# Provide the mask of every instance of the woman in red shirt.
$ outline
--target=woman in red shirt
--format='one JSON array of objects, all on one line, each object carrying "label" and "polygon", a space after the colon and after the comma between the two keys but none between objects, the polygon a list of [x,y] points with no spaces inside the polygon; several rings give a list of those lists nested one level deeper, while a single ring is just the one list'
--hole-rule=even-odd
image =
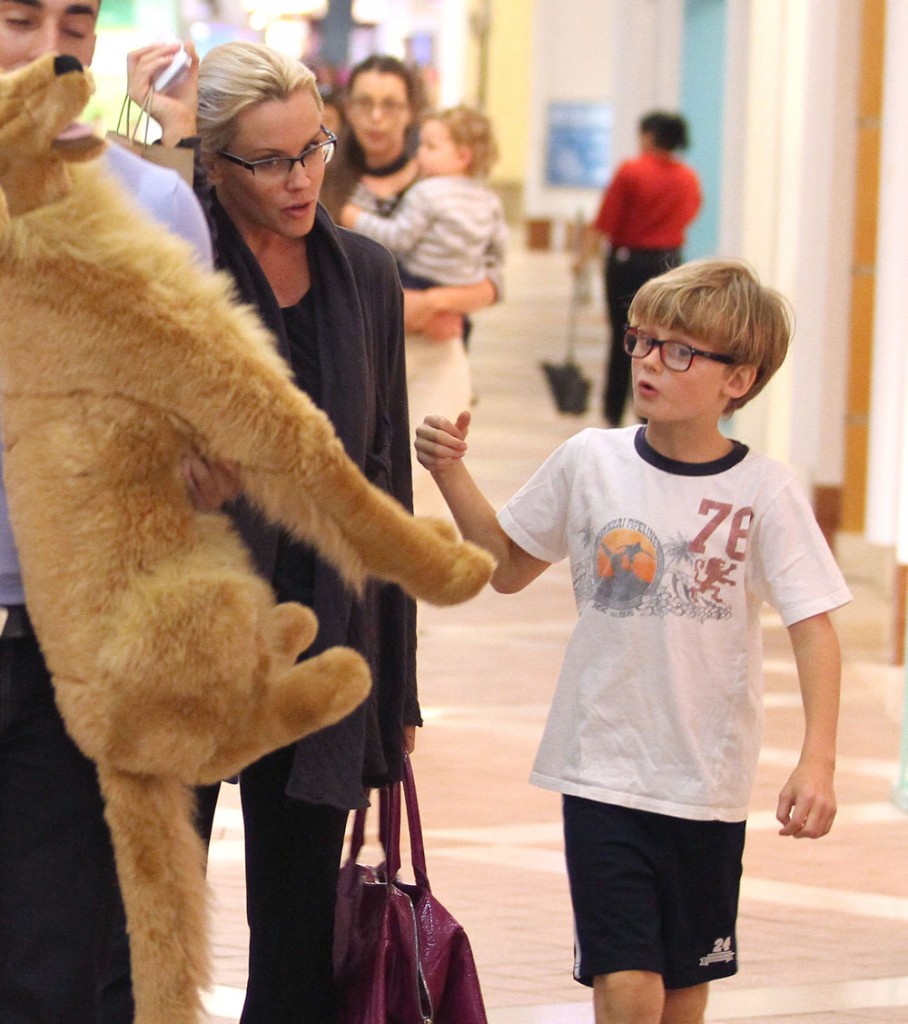
[{"label": "woman in red shirt", "polygon": [[635,293],[645,282],[680,263],[685,230],[699,211],[702,199],[699,179],[692,169],[673,156],[674,152],[688,146],[688,128],[684,118],[675,114],[653,112],[644,116],[639,123],[640,155],[622,163],[604,192],[598,214],[587,230],[578,268],[597,251],[603,235],[610,245],[605,265],[605,290],[611,327],[611,343],[603,407],[604,416],[609,426],[620,426],[629,390],[630,360],[623,350],[623,335],[629,306]]}]

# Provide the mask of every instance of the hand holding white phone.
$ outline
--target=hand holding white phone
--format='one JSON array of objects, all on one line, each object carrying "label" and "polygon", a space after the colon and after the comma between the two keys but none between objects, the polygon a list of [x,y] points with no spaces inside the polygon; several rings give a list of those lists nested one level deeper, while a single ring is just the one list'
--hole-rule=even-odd
[{"label": "hand holding white phone", "polygon": [[166,92],[180,83],[191,66],[192,60],[189,54],[181,43],[170,64],[155,76],[152,83],[156,92]]}]

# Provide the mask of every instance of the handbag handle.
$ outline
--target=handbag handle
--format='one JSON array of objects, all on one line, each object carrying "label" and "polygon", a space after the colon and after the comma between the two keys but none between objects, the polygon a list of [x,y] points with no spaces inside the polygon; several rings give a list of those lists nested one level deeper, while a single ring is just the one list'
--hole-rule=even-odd
[{"label": "handbag handle", "polygon": [[133,102],[127,91],[121,106],[116,129],[116,134],[120,135],[125,118],[125,128],[124,137],[133,143],[137,143],[137,138],[144,115],[145,121],[145,128],[143,146],[149,146],[148,137],[151,105],[154,94],[154,89],[152,85],[146,94],[135,123],[135,129],[131,128],[131,113]]},{"label": "handbag handle", "polygon": [[[412,766],[408,754],[403,755],[403,780],[381,788],[379,801],[380,813],[379,837],[385,853],[385,868],[388,882],[396,878],[401,866],[400,840],[401,826],[401,790],[403,789],[406,803],[412,867],[417,882],[429,889],[421,824]],[[364,842],[366,809],[360,809],[355,812],[349,857],[355,861]]]},{"label": "handbag handle", "polygon": [[411,863],[416,880],[428,889],[429,885],[426,868],[424,844],[414,778],[409,756],[405,751],[403,760],[404,768],[402,786],[406,802],[411,854]]},{"label": "handbag handle", "polygon": [[383,822],[385,829],[383,836],[389,879],[393,879],[401,867],[400,846],[401,816],[401,789],[406,802],[412,868],[417,882],[429,889],[425,858],[424,844],[414,778],[409,755],[405,752],[403,758],[403,771],[402,780],[383,788],[380,799],[383,810]]}]

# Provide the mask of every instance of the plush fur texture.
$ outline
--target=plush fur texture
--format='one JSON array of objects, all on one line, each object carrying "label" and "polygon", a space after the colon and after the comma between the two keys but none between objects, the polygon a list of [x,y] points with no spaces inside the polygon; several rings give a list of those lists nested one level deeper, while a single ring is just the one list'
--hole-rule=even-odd
[{"label": "plush fur texture", "polygon": [[276,605],[271,590],[255,573],[226,516],[195,511],[181,476],[181,458],[192,448],[213,460],[239,462],[246,494],[263,512],[315,546],[356,587],[368,573],[399,584],[416,597],[439,603],[461,602],[479,591],[493,569],[487,553],[459,541],[446,524],[417,520],[366,481],[345,454],[325,416],[296,388],[254,312],[236,303],[228,278],[199,269],[188,246],[148,220],[94,160],[105,144],[90,136],[65,139],[60,134],[81,112],[92,90],[90,76],[71,58],[47,57],[0,78],[0,370],[6,485],[30,611],[66,725],[80,748],[97,763],[128,917],[138,1024],[194,1024],[200,1013],[198,990],[208,979],[202,848],[191,825],[191,785],[227,777],[262,755],[347,715],[369,693],[369,670],[360,655],[340,647],[295,665],[316,634],[314,615],[300,605]]}]

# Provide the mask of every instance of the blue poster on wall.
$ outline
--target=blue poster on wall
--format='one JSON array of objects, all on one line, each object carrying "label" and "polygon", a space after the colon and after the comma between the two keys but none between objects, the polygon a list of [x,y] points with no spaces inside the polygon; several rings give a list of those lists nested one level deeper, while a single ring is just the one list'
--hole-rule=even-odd
[{"label": "blue poster on wall", "polygon": [[546,145],[546,183],[551,186],[603,188],[609,173],[613,116],[612,104],[596,102],[554,102],[549,104]]}]

